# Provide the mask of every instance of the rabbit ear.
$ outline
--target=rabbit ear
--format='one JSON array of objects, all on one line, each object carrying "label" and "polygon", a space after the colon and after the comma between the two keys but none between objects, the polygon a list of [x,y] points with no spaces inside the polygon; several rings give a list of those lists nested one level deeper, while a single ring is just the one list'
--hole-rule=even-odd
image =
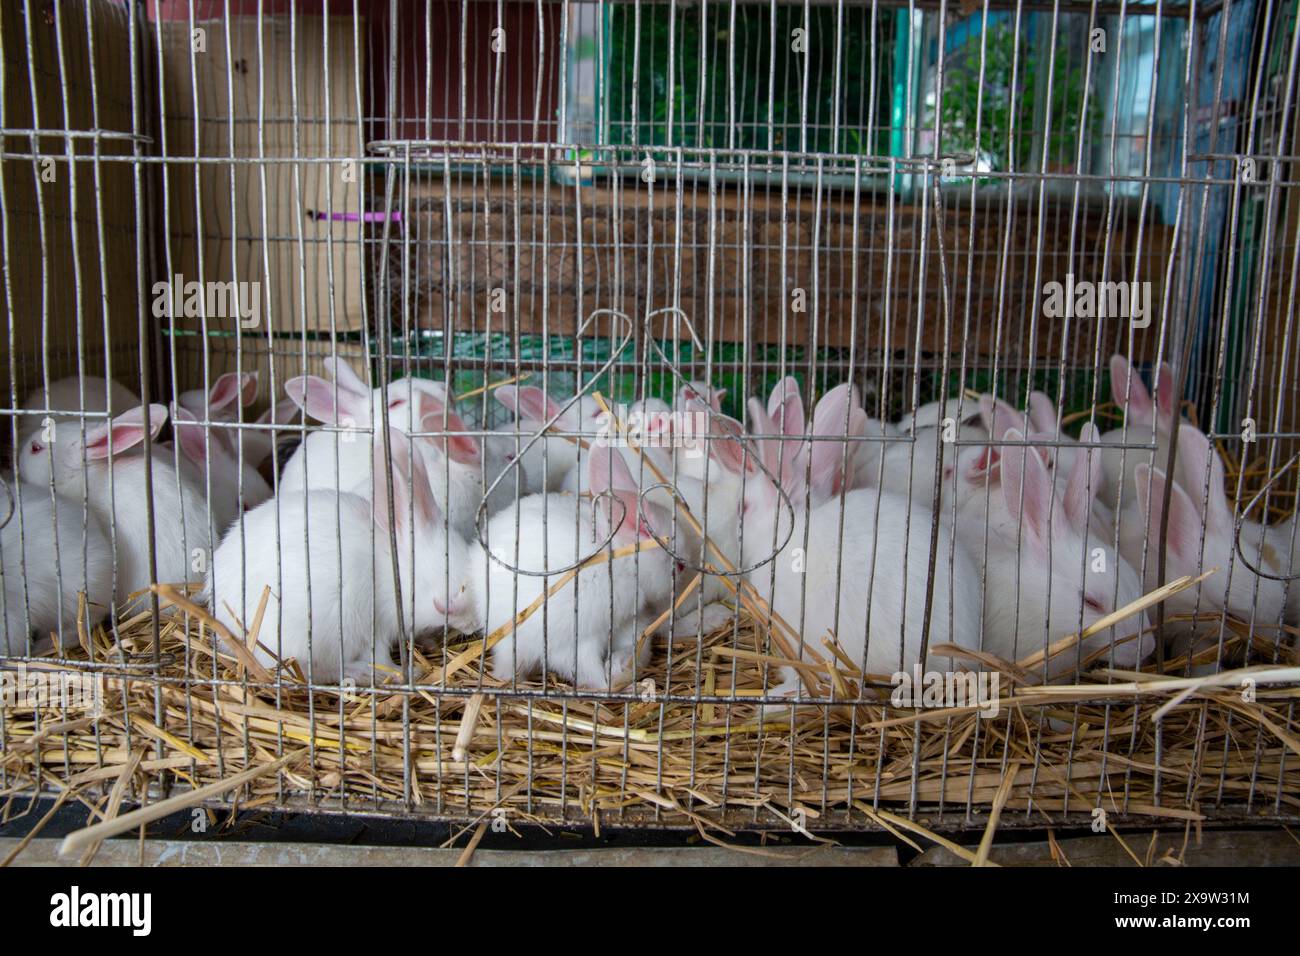
[{"label": "rabbit ear", "polygon": [[[768,399],[767,408],[769,415],[776,419],[778,409],[787,400],[801,395],[798,381],[792,376],[786,376],[779,381],[773,389]],[[800,397],[800,407],[802,410],[802,401]]]},{"label": "rabbit ear", "polygon": [[1167,362],[1162,362],[1157,373],[1156,392],[1157,411],[1158,419],[1167,429],[1171,429],[1175,416],[1177,402],[1172,366]]},{"label": "rabbit ear", "polygon": [[420,422],[420,431],[433,433],[430,438],[440,451],[453,461],[468,465],[480,465],[482,458],[482,449],[478,438],[465,433],[469,430],[462,418],[457,413],[429,399],[422,407],[426,410]]},{"label": "rabbit ear", "polygon": [[[543,423],[548,421],[559,412],[561,406],[540,388],[535,386],[516,386],[510,385],[500,387],[494,390],[494,397],[506,408],[516,412],[521,419]],[[556,423],[562,430],[575,430],[572,410],[560,416]]]},{"label": "rabbit ear", "polygon": [[770,436],[778,434],[776,425],[758,397],[751,397],[748,402],[751,430],[755,434],[769,437],[759,439],[757,443],[764,466],[775,473],[777,463],[779,442]]},{"label": "rabbit ear", "polygon": [[197,422],[195,415],[177,403],[171,403],[171,416],[176,444],[189,460],[203,466],[208,458],[207,444],[204,439],[204,430]]},{"label": "rabbit ear", "polygon": [[[1022,527],[1029,533],[1028,538],[1041,553],[1045,553],[1052,527],[1052,481],[1043,460],[1029,448],[1013,447],[1004,451],[1001,462],[1001,483],[1005,503],[1011,515],[1019,518]],[[1009,442],[1025,441],[1023,433],[1012,428],[1002,437]]]},{"label": "rabbit ear", "polygon": [[[702,432],[710,459],[727,471],[734,474],[759,471],[754,451],[744,445],[744,429],[740,422],[728,416],[712,411],[710,406],[698,399],[688,399],[685,404],[688,418],[680,424],[688,437],[695,437]],[[706,429],[699,427],[704,422],[708,423]]]},{"label": "rabbit ear", "polygon": [[[830,390],[818,403],[814,411],[812,433],[817,436],[832,437],[860,436],[865,434],[868,420],[866,414],[856,402],[856,389],[847,383]],[[813,491],[821,497],[837,496],[844,487],[846,459],[844,443],[826,440],[811,443],[809,454],[811,462],[810,483]],[[852,458],[852,448],[848,457]]]},{"label": "rabbit ear", "polygon": [[1190,424],[1183,424],[1178,431],[1178,459],[1176,465],[1176,485],[1186,490],[1198,514],[1208,527],[1220,531],[1229,531],[1235,523],[1227,500],[1225,472],[1222,460],[1206,435]]},{"label": "rabbit ear", "polygon": [[[108,458],[110,453],[118,455],[143,442],[146,431],[144,419],[144,407],[140,406],[122,413],[107,423],[88,431],[86,435],[85,453],[88,460],[103,460]],[[148,429],[151,439],[155,439],[168,417],[167,407],[159,404],[150,404]]]},{"label": "rabbit ear", "polygon": [[271,405],[256,420],[258,424],[283,424],[291,422],[297,415],[301,407],[291,399],[285,399]]},{"label": "rabbit ear", "polygon": [[980,416],[992,439],[1002,441],[1010,429],[1024,429],[1026,416],[1012,407],[1009,403],[988,394],[982,394],[979,399]]},{"label": "rabbit ear", "polygon": [[801,396],[797,393],[791,393],[786,396],[785,400],[778,405],[772,416],[773,421],[781,433],[789,436],[804,437],[806,425],[804,405]]},{"label": "rabbit ear", "polygon": [[323,364],[326,371],[341,390],[346,390],[359,396],[365,396],[368,400],[372,390],[357,375],[345,360],[331,356],[324,359]]},{"label": "rabbit ear", "polygon": [[362,395],[322,378],[308,375],[289,379],[284,386],[287,396],[310,417],[322,422],[335,425],[344,424],[350,420],[352,424],[369,424],[371,404],[369,391]]},{"label": "rabbit ear", "polygon": [[255,401],[258,388],[258,372],[228,373],[220,376],[209,392],[209,411],[215,412],[228,406],[237,401],[240,406],[249,406]]},{"label": "rabbit ear", "polygon": [[706,402],[714,411],[721,412],[722,401],[727,393],[726,389],[715,389],[706,382],[698,381],[690,381],[681,387],[678,392],[678,402],[682,405],[693,399]]},{"label": "rabbit ear", "polygon": [[[1190,497],[1176,483],[1171,487],[1170,510],[1167,542],[1170,555],[1175,558],[1185,567],[1194,567],[1198,562],[1198,551],[1201,532],[1200,518]],[[1164,472],[1150,467],[1148,463],[1138,463],[1135,472],[1137,504],[1146,524],[1148,540],[1157,546],[1161,529],[1164,498],[1167,480]]]},{"label": "rabbit ear", "polygon": [[619,524],[614,533],[616,540],[638,537],[642,530],[642,524],[638,516],[639,497],[636,484],[621,453],[607,445],[593,445],[588,458],[589,488],[595,500],[601,538],[610,534],[612,521],[618,520]]},{"label": "rabbit ear", "polygon": [[1111,357],[1110,362],[1112,397],[1116,405],[1126,410],[1126,417],[1130,417],[1135,423],[1150,425],[1154,423],[1154,412],[1151,397],[1146,387],[1139,377],[1133,373],[1132,365],[1126,357],[1116,354]]},{"label": "rabbit ear", "polygon": [[1081,534],[1085,532],[1090,522],[1092,502],[1102,483],[1102,457],[1099,449],[1095,447],[1099,440],[1095,426],[1088,422],[1081,430],[1078,449],[1061,503],[1063,514],[1073,528]]},{"label": "rabbit ear", "polygon": [[[393,515],[399,536],[410,533],[410,521],[413,513],[417,527],[441,524],[441,513],[433,496],[426,469],[420,454],[414,453],[411,439],[399,429],[389,428],[391,458]],[[389,531],[388,516],[388,491],[383,442],[380,438],[374,445],[374,473],[375,491],[373,518],[377,527],[386,533]]]},{"label": "rabbit ear", "polygon": [[1032,391],[1029,397],[1029,414],[1031,427],[1036,431],[1045,433],[1055,436],[1057,429],[1057,407],[1043,391]]}]

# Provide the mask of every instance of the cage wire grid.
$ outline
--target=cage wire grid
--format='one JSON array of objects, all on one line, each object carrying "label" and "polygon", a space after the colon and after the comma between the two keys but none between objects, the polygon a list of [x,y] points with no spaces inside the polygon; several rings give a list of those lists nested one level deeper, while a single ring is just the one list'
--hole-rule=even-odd
[{"label": "cage wire grid", "polygon": [[[6,2],[0,4],[3,252],[11,466],[0,562],[6,613],[1,675],[54,691],[54,699],[0,698],[0,796],[73,788],[85,802],[197,792],[222,805],[484,821],[821,830],[984,827],[995,804],[1005,828],[1111,820],[1159,825],[1300,819],[1295,745],[1296,361],[1292,316],[1300,252],[1293,130],[1297,36],[1294,3],[1018,3],[300,2]],[[1108,491],[1112,518],[1074,554],[1058,530],[1036,562],[1022,506],[1008,542],[993,525],[1001,492],[991,474],[960,504],[941,468],[999,456],[1024,506],[1038,454],[1051,469],[1046,508],[1065,507],[1068,466],[1082,457],[1088,502],[1099,490],[1078,437],[1092,422],[1127,468],[1175,476],[1138,505],[1131,479]],[[705,463],[631,453],[632,496],[591,495],[608,426],[581,411],[600,393],[618,419],[660,407],[678,416],[686,383],[727,390],[714,409],[692,407]],[[487,601],[504,589],[511,618],[586,557],[600,562],[537,603],[542,661],[530,671],[517,636],[504,668],[473,634],[427,623],[476,559]],[[873,666],[884,659],[896,669],[984,665],[1015,690],[991,720],[969,706],[897,707]],[[1140,611],[1158,639],[1146,659],[1098,673],[1080,642],[1051,659],[1052,644],[1176,579],[1183,590]],[[1147,314],[1114,321],[1044,312],[1049,285],[1075,281],[1148,290]],[[742,502],[792,459],[834,448],[836,488],[815,505],[811,466],[779,493],[769,541]],[[1040,391],[1052,408],[1033,434],[981,435],[963,420],[990,393],[1022,410]],[[776,614],[768,605],[789,547],[832,566]],[[1194,427],[1189,444],[1133,422],[1140,395]],[[345,617],[366,633],[397,635],[394,655],[371,638],[359,671],[343,667]],[[791,380],[807,419],[793,439],[782,428],[768,396]],[[666,627],[614,688],[613,655],[662,617]],[[870,623],[899,567],[908,581],[892,636]],[[1088,607],[1096,550],[1117,567],[1130,557],[1137,594],[1115,573]],[[851,386],[871,427],[847,408],[816,430],[818,402]],[[538,387],[556,411],[517,418],[500,396]],[[969,629],[991,658],[929,655]],[[595,646],[609,685],[575,687],[581,656]],[[791,663],[805,677],[794,704],[777,688]],[[858,636],[810,631],[863,612]],[[237,646],[241,631],[279,635],[283,648]],[[223,563],[239,572],[224,605],[212,592]],[[1228,582],[1223,598],[1186,580],[1212,571]],[[1112,621],[1097,654],[1116,653],[1128,625]],[[285,590],[306,590],[306,619],[287,616]],[[990,602],[1012,609],[1009,643],[992,622]],[[1112,353],[1128,358],[1134,376],[1117,385]],[[474,558],[495,533],[511,553]],[[712,553],[690,524],[730,547]],[[1081,585],[1058,606],[1059,578]],[[528,480],[549,492],[525,505]]]}]

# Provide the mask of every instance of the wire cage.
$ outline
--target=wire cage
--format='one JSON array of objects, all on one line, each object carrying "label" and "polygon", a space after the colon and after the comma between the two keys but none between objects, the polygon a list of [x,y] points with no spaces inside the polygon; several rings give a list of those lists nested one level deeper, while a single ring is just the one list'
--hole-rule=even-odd
[{"label": "wire cage", "polygon": [[911,830],[1111,823],[1173,826],[1300,819],[1297,715],[1295,284],[1300,271],[1294,137],[1297,37],[1294,5],[1236,2],[753,2],[348,0],[6,0],[0,4],[2,188],[9,517],[0,533],[5,629],[0,648],[0,795],[69,790],[111,804],[183,793],[210,804],[526,823],[788,830]]}]

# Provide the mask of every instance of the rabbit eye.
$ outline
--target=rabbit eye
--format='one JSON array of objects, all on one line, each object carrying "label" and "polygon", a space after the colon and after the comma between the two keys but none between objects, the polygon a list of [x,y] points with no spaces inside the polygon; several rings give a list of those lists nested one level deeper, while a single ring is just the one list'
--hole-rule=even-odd
[{"label": "rabbit eye", "polygon": [[31,444],[30,449],[33,454],[39,454],[44,450],[44,446],[38,442],[33,441]]},{"label": "rabbit eye", "polygon": [[1106,612],[1105,607],[1101,601],[1092,596],[1086,596],[1084,600],[1085,605],[1090,609],[1100,614]]}]

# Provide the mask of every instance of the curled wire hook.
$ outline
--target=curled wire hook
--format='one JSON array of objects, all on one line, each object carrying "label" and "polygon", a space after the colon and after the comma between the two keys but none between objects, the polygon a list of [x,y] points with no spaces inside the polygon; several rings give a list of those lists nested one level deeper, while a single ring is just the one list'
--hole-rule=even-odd
[{"label": "curled wire hook", "polygon": [[[611,370],[635,336],[635,325],[627,314],[615,309],[597,309],[587,317],[577,331],[578,337],[598,317],[607,315],[627,322],[627,333],[598,371],[553,415],[533,434],[506,468],[486,488],[476,511],[475,528],[477,538],[492,562],[511,573],[541,577],[567,573],[577,569],[609,546],[626,516],[626,504],[619,499],[618,504],[622,510],[617,521],[611,523],[611,531],[593,551],[565,566],[543,570],[518,569],[491,551],[484,536],[488,500],[498,486],[512,470],[518,467],[525,455],[565,413],[581,399],[605,373]],[[738,441],[775,488],[779,497],[778,509],[783,505],[790,517],[785,538],[768,554],[752,564],[733,571],[724,571],[712,565],[702,567],[677,552],[655,531],[650,522],[645,522],[647,530],[658,546],[682,566],[697,572],[729,577],[740,577],[773,561],[785,548],[793,535],[795,508],[788,494],[743,434],[732,438]],[[685,325],[693,344],[702,351],[704,346],[684,310],[672,305],[647,312],[642,322],[647,342],[680,386],[689,382],[650,333],[652,320],[659,315],[676,315]],[[660,481],[638,491],[638,522],[646,516],[647,494],[662,487],[677,502],[686,504],[679,488],[669,481]],[[615,497],[604,492],[592,497],[593,515],[596,498]],[[706,405],[706,414],[710,421],[717,413]]]},{"label": "curled wire hook", "polygon": [[[1249,571],[1262,578],[1282,582],[1291,582],[1300,580],[1300,570],[1288,575],[1277,575],[1263,571],[1253,566],[1242,550],[1241,537],[1246,517],[1272,487],[1300,458],[1300,453],[1295,455],[1272,476],[1235,518],[1234,544],[1237,555],[1241,562]],[[1264,526],[1266,535],[1268,526]]]},{"label": "curled wire hook", "polygon": [[[790,519],[785,539],[766,556],[750,565],[728,572],[714,566],[702,567],[678,555],[655,534],[653,528],[648,529],[658,544],[682,565],[696,572],[713,574],[724,577],[741,577],[773,561],[784,549],[793,535],[795,512],[794,505],[779,479],[767,468],[761,456],[743,433],[728,439],[739,441],[745,452],[772,483],[779,497],[778,511],[782,505],[787,509]],[[668,306],[647,312],[644,321],[644,331],[647,344],[658,356],[660,361],[672,374],[678,387],[690,384],[676,365],[664,352],[651,332],[651,320],[658,315],[674,314],[685,326],[696,348],[703,351],[704,347],[686,312],[677,306]],[[669,482],[658,482],[654,487],[665,487],[675,500],[686,504],[678,489]],[[722,415],[705,402],[703,406],[710,424],[715,415]],[[705,436],[705,443],[714,440],[711,432]],[[649,489],[639,492],[639,498],[644,496]]]},{"label": "curled wire hook", "polygon": [[603,308],[592,311],[582,323],[575,334],[579,338],[590,324],[599,317],[607,315],[625,322],[627,327],[626,334],[593,376],[523,445],[510,463],[486,488],[476,511],[475,522],[475,534],[484,551],[492,562],[513,574],[542,577],[564,574],[577,569],[609,546],[626,515],[626,507],[622,501],[618,502],[624,511],[618,523],[611,524],[611,531],[597,548],[569,565],[543,570],[528,570],[515,567],[491,551],[485,538],[487,507],[489,499],[503,479],[520,465],[525,455],[567,411],[575,405],[617,362],[626,348],[635,337],[635,325],[630,316],[618,310]]}]

